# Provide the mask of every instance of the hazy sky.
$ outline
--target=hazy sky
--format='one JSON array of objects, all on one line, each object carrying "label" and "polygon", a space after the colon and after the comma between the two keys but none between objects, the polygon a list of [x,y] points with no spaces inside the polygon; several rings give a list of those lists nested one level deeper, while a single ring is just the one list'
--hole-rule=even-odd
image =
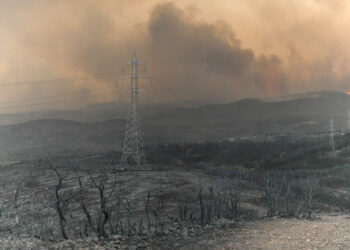
[{"label": "hazy sky", "polygon": [[[133,48],[137,52],[139,59],[149,63],[151,74],[161,81],[152,82],[158,95],[145,94],[155,102],[173,98],[213,102],[228,102],[247,97],[261,98],[309,91],[332,90],[347,91],[350,87],[350,0],[182,0],[170,1],[148,0],[39,0],[27,1],[5,0],[0,2],[0,113],[24,110],[21,106],[25,106],[29,109],[39,109],[51,107],[72,107],[98,101],[110,101],[117,98],[119,91],[125,95],[128,82],[121,82],[119,90],[113,90],[115,80],[111,78],[73,81],[73,80],[120,73],[122,62],[129,60]],[[18,82],[24,82],[57,78],[71,78],[70,80],[47,84],[30,84],[18,85]],[[161,97],[162,90],[167,91],[168,98]],[[148,83],[144,81],[145,89]],[[81,97],[80,101],[73,100]]]}]

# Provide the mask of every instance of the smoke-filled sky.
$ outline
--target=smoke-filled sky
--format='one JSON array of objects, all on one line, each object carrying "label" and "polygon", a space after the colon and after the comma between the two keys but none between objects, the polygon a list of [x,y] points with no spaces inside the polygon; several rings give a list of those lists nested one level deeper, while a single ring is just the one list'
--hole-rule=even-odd
[{"label": "smoke-filled sky", "polygon": [[[157,95],[145,94],[155,102],[175,98],[179,101],[190,100],[201,102],[230,102],[243,98],[262,98],[310,91],[333,90],[347,91],[350,87],[350,2],[346,0],[215,0],[182,0],[170,1],[148,0],[35,0],[31,1],[5,0],[0,2],[0,113],[54,107],[72,107],[78,103],[68,100],[81,97],[80,105],[98,101],[111,101],[117,98],[119,92],[125,95],[128,82],[120,82],[118,90],[114,89],[114,78],[93,79],[100,76],[120,73],[122,63],[129,60],[133,49],[137,52],[139,59],[150,64],[149,73],[159,79],[153,83]],[[53,82],[49,84],[26,84],[34,80],[56,79],[71,78],[66,81]],[[167,98],[161,97],[163,89],[168,93]],[[139,83],[148,88],[148,81]],[[48,104],[42,105],[31,104],[40,102]]]}]

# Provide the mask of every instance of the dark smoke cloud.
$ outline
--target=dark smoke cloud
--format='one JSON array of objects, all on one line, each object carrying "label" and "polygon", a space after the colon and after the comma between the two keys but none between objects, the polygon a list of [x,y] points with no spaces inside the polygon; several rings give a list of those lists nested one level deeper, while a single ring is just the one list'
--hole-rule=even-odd
[{"label": "dark smoke cloud", "polygon": [[347,71],[340,77],[335,68],[336,55],[330,55],[326,57],[317,57],[311,61],[304,58],[303,53],[292,47],[289,59],[282,59],[278,56],[269,54],[256,55],[253,50],[244,48],[229,24],[224,22],[210,23],[199,21],[193,13],[179,8],[173,3],[158,4],[153,10],[147,24],[147,31],[145,51],[150,52],[149,58],[156,58],[151,62],[159,69],[158,73],[169,82],[169,87],[177,88],[185,93],[188,98],[204,98],[213,102],[227,102],[246,97],[267,97],[299,92],[325,90],[336,90],[346,87]]},{"label": "dark smoke cloud", "polygon": [[217,102],[224,102],[243,97],[261,96],[286,90],[284,84],[284,76],[280,68],[281,60],[276,56],[264,56],[256,57],[251,49],[243,49],[230,26],[223,22],[212,24],[197,21],[190,13],[178,8],[172,3],[165,3],[155,7],[147,24],[148,31],[146,43],[146,50],[157,60],[152,60],[162,77],[181,90],[190,98],[202,97]]}]

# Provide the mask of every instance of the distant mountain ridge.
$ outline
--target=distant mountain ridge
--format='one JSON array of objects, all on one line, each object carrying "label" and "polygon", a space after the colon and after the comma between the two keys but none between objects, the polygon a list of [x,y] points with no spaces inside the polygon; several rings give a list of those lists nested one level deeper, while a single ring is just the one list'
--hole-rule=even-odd
[{"label": "distant mountain ridge", "polygon": [[[141,117],[141,121],[145,144],[180,142],[195,142],[219,140],[227,138],[242,137],[269,134],[284,134],[291,133],[302,134],[320,131],[327,131],[329,120],[333,117],[337,129],[344,129],[347,125],[347,114],[350,107],[350,96],[346,94],[333,92],[321,92],[317,95],[282,101],[266,101],[255,99],[246,99],[227,104],[213,104],[190,108],[178,108],[171,106],[146,109]],[[98,152],[109,150],[121,150],[125,125],[125,115],[126,106],[123,111],[119,109],[119,118],[111,119],[107,114],[104,120],[90,120],[79,117],[81,111],[68,111],[69,115],[73,115],[83,121],[73,121],[69,119],[41,119],[13,125],[0,126],[0,156],[24,155],[28,157],[38,155],[53,154],[59,152],[79,151]],[[94,106],[95,114],[103,113],[100,107],[106,108],[106,104],[99,107]],[[109,109],[113,112],[113,106]],[[86,110],[92,110],[91,106]]]}]

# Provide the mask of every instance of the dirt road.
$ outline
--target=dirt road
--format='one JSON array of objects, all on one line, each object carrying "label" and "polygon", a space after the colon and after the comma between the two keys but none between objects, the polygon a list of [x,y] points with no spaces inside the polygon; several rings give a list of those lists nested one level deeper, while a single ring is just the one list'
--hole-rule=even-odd
[{"label": "dirt road", "polygon": [[312,221],[293,219],[289,219],[275,218],[252,222],[246,224],[227,232],[220,242],[211,241],[203,242],[197,245],[201,249],[274,249],[281,249],[286,250],[293,249],[350,249],[350,219],[349,215],[323,215]]}]

